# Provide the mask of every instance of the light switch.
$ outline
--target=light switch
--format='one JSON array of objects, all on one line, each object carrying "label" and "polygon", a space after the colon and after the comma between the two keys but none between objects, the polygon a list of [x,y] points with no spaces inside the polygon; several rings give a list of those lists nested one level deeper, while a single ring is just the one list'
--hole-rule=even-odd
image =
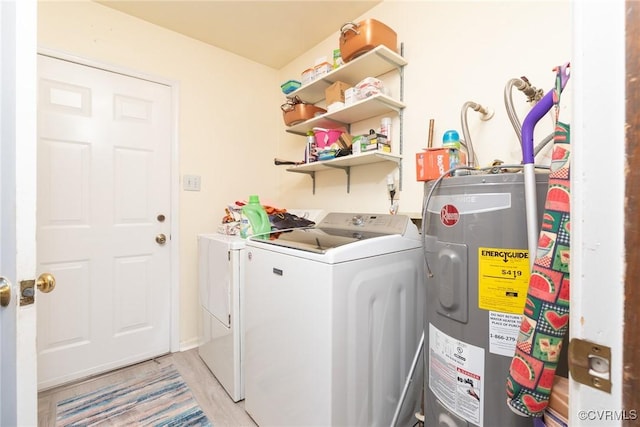
[{"label": "light switch", "polygon": [[201,181],[201,177],[198,175],[184,175],[183,178],[183,189],[187,191],[200,191]]}]

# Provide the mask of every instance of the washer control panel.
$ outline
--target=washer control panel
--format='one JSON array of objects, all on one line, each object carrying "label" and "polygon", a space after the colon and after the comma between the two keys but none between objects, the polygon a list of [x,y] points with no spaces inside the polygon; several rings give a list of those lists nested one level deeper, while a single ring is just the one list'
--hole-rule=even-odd
[{"label": "washer control panel", "polygon": [[339,213],[333,212],[327,214],[321,222],[315,227],[320,228],[329,228],[351,230],[357,230],[374,232],[384,234],[404,234],[410,221],[409,217],[402,215],[378,214],[346,213]]}]

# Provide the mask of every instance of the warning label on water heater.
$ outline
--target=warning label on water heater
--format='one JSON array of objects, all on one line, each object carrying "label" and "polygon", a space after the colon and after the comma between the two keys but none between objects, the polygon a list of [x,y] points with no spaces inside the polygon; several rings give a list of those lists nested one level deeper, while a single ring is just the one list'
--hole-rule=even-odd
[{"label": "warning label on water heater", "polygon": [[522,315],[511,314],[493,311],[489,311],[489,351],[492,353],[510,357],[513,356],[522,319]]},{"label": "warning label on water heater", "polygon": [[483,423],[483,409],[484,405],[482,401],[484,388],[484,349],[456,339],[446,334],[429,323],[429,388],[438,399],[450,410],[469,422],[482,427]]},{"label": "warning label on water heater", "polygon": [[483,309],[518,314],[522,314],[529,282],[529,261],[528,250],[480,247],[478,251],[478,308]]}]

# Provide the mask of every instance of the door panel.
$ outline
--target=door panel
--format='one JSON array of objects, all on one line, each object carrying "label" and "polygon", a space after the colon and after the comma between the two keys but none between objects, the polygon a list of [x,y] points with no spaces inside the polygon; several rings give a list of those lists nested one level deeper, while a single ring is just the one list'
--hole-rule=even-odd
[{"label": "door panel", "polygon": [[50,226],[63,225],[87,226],[89,219],[89,176],[90,146],[80,141],[66,141],[42,140],[42,150],[47,150],[44,158],[50,160],[46,162],[41,162],[41,166],[45,169],[41,172],[47,177],[44,188],[48,190],[49,196],[45,199],[49,202],[41,208],[47,210],[43,216],[48,220],[46,225]]},{"label": "door panel", "polygon": [[9,0],[0,2],[0,206],[0,276],[6,277],[10,283],[12,297],[6,307],[0,307],[0,426],[37,426],[37,391],[35,349],[36,343],[35,310],[33,305],[19,306],[19,281],[35,279],[35,244],[36,186],[35,181],[36,159],[35,107],[37,2],[33,0]]},{"label": "door panel", "polygon": [[40,55],[39,86],[38,258],[39,270],[52,272],[57,278],[56,292],[40,296],[38,314],[39,385],[41,389],[160,355],[170,350],[170,238],[164,246],[156,243],[155,236],[160,233],[170,236],[170,220],[160,222],[155,218],[160,214],[170,217],[170,199],[171,89],[164,85]]},{"label": "door panel", "polygon": [[[39,299],[38,312],[38,344],[40,355],[63,350],[69,347],[88,345],[90,341],[90,320],[89,287],[83,285],[90,281],[89,260],[78,260],[73,262],[41,264],[39,268],[52,274],[56,277],[57,284],[54,295],[38,295]],[[44,299],[62,301],[74,301],[73,304],[45,304]]]}]

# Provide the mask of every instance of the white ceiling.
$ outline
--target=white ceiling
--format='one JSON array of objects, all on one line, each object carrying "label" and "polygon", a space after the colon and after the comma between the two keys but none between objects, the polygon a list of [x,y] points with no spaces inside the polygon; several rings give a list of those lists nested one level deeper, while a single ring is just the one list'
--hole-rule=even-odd
[{"label": "white ceiling", "polygon": [[343,24],[359,17],[383,0],[367,1],[299,0],[295,1],[267,0],[199,0],[195,1],[179,0],[94,0],[101,4],[212,45],[273,68],[278,69],[338,31]]}]

